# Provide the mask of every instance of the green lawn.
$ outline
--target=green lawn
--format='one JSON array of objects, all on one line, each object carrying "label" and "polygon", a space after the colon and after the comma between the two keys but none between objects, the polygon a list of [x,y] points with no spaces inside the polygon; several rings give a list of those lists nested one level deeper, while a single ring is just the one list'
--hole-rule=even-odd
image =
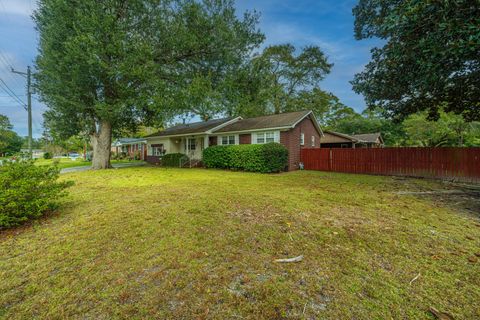
[{"label": "green lawn", "polygon": [[[54,159],[36,159],[35,163],[38,165],[51,165],[55,163],[57,163],[58,167],[62,169],[67,168],[83,166],[90,166],[92,162],[88,161],[84,161],[81,157],[75,160],[73,160],[69,158],[56,158]],[[111,160],[112,165],[113,164],[124,163],[129,163],[140,162],[142,161],[124,160]]]},{"label": "green lawn", "polygon": [[[417,196],[395,194],[400,190],[434,190],[446,187],[438,182],[370,176],[300,171],[273,175],[194,169],[164,169],[150,166],[125,169],[67,174],[61,178],[74,180],[75,184],[57,212],[29,226],[3,232],[0,237],[0,317],[11,319],[54,319],[67,318],[92,319],[434,319],[428,311],[430,307],[452,314],[455,319],[480,319],[480,264],[476,255],[480,255],[480,223],[477,216],[462,209]],[[274,259],[299,256],[305,256],[302,262],[289,264],[274,263]]]}]

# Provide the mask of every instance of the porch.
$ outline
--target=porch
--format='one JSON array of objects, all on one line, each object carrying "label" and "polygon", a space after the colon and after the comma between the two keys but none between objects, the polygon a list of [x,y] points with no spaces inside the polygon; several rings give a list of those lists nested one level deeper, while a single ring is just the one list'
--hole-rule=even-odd
[{"label": "porch", "polygon": [[162,157],[167,154],[174,153],[181,153],[186,155],[190,160],[202,160],[203,150],[210,145],[209,136],[207,135],[191,135],[187,136],[163,137],[149,139],[147,145],[147,161],[151,163],[159,163]]}]

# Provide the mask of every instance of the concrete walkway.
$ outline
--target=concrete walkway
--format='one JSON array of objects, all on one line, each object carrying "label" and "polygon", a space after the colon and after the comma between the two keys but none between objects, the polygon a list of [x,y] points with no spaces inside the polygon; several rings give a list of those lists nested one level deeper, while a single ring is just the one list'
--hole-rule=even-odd
[{"label": "concrete walkway", "polygon": [[[73,167],[61,169],[60,173],[65,173],[80,172],[84,171],[91,170],[91,167],[89,166],[80,166],[76,167]],[[143,166],[146,164],[144,163],[140,163],[136,162],[138,163],[124,163],[112,164],[112,166],[114,169],[123,168],[134,167]]]}]

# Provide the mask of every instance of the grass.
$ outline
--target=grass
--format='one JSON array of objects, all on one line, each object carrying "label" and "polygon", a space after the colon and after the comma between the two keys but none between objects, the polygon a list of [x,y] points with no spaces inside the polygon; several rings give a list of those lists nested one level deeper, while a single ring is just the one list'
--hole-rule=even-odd
[{"label": "grass", "polygon": [[[480,224],[478,217],[460,209],[430,199],[394,194],[399,190],[430,190],[446,187],[437,182],[370,176],[300,171],[276,175],[269,175],[196,169],[167,169],[147,167],[67,174],[61,178],[74,180],[76,184],[57,212],[29,226],[4,232],[0,237],[0,317],[11,319],[45,319],[68,318],[103,319],[283,319],[434,319],[427,309],[431,307],[451,314],[457,319],[480,319],[480,264],[475,254],[480,255]],[[304,261],[293,264],[278,264],[273,259],[304,255]]]},{"label": "grass", "polygon": [[[39,165],[51,165],[55,163],[57,163],[58,167],[62,169],[74,167],[88,166],[92,165],[90,161],[85,161],[81,158],[76,159],[74,160],[70,158],[57,158],[53,159],[36,159],[36,164]],[[138,162],[140,161],[132,160],[111,160],[111,164],[128,163]]]}]

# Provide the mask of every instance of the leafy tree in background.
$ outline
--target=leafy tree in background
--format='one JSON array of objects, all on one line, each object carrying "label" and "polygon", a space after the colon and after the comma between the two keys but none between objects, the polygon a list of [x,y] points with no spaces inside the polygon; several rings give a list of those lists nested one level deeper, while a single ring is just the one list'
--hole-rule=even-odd
[{"label": "leafy tree in background", "polygon": [[335,123],[330,124],[327,128],[328,129],[342,133],[349,134],[359,134],[380,132],[381,133],[386,145],[391,146],[402,146],[405,135],[401,124],[395,122],[389,119],[384,118],[382,114],[379,110],[365,110],[362,114],[354,113],[341,119]]},{"label": "leafy tree in background", "polygon": [[353,10],[355,18],[355,36],[358,40],[376,37],[385,41],[384,47],[372,49],[372,61],[367,64],[363,72],[356,74],[352,84],[355,91],[364,95],[367,105],[382,108],[390,116],[402,119],[419,111],[426,111],[431,118],[438,118],[440,109],[462,115],[468,120],[480,120],[480,6],[478,1],[464,0],[451,1],[379,0],[361,0]]},{"label": "leafy tree in background", "polygon": [[349,119],[357,113],[354,110],[340,102],[339,98],[329,92],[324,91],[318,88],[314,88],[311,90],[305,90],[301,91],[295,96],[288,100],[287,111],[302,110],[312,110],[316,116],[319,123],[323,126],[335,126],[340,121],[344,119]]},{"label": "leafy tree in background", "polygon": [[0,156],[9,155],[19,152],[21,148],[23,142],[21,137],[17,135],[17,133],[12,130],[14,126],[10,122],[7,116],[0,114]]},{"label": "leafy tree in background", "polygon": [[[223,88],[222,84],[228,74],[240,64],[263,39],[263,35],[256,29],[258,15],[245,13],[242,20],[236,17],[233,0],[206,0],[202,1],[186,0],[112,0],[100,1],[40,0],[34,18],[40,34],[39,54],[37,59],[36,87],[42,100],[49,108],[45,115],[48,128],[65,138],[86,132],[91,138],[93,149],[92,168],[97,169],[110,168],[110,149],[112,134],[126,129],[135,131],[139,124],[149,125],[161,123],[181,113],[190,111],[192,95],[208,109],[216,105],[208,105],[208,100],[217,97],[211,93]],[[213,89],[199,96],[202,85]]]},{"label": "leafy tree in background", "polygon": [[315,46],[306,46],[300,53],[296,55],[294,46],[290,44],[269,46],[258,56],[254,57],[252,61],[257,71],[261,74],[261,78],[264,82],[263,86],[267,99],[265,107],[268,111],[276,114],[296,109],[294,104],[289,102],[293,99],[302,91],[317,87],[319,83],[330,71],[333,65],[327,62],[327,58],[320,48]]},{"label": "leafy tree in background", "polygon": [[436,121],[429,120],[427,112],[422,112],[411,115],[402,123],[407,136],[406,145],[428,147],[455,146],[476,146],[480,145],[478,132],[479,122],[467,123],[462,116],[440,110],[439,113],[439,119]]}]

